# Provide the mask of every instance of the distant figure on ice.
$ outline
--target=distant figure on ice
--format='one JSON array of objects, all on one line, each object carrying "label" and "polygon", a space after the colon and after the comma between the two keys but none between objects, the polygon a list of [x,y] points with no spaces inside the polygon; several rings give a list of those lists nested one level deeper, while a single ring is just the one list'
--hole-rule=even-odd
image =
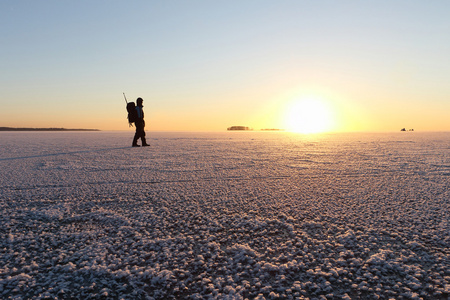
[{"label": "distant figure on ice", "polygon": [[145,134],[146,136],[144,129],[145,125],[143,107],[143,99],[141,98],[137,98],[136,103],[136,110],[137,114],[135,124],[136,130],[132,145],[134,147],[140,147],[137,143],[138,139],[140,138],[142,142],[142,146],[150,146],[146,141]]}]

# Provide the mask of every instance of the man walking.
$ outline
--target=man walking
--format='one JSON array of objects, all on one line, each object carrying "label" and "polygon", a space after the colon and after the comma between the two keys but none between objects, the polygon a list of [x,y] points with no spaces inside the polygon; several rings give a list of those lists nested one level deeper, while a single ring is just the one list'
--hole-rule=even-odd
[{"label": "man walking", "polygon": [[143,107],[143,99],[141,98],[137,98],[136,102],[136,106],[137,118],[135,122],[136,132],[133,141],[132,146],[135,147],[140,147],[137,143],[138,139],[140,138],[142,142],[142,146],[150,146],[146,141],[145,134],[146,136],[144,129],[145,125]]}]

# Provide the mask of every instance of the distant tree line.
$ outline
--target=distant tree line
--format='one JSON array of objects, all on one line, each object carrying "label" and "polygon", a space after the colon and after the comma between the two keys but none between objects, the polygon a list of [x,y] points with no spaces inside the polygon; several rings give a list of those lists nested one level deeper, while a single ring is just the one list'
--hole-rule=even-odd
[{"label": "distant tree line", "polygon": [[101,131],[97,129],[75,129],[57,128],[20,128],[4,127],[0,127],[0,131]]}]

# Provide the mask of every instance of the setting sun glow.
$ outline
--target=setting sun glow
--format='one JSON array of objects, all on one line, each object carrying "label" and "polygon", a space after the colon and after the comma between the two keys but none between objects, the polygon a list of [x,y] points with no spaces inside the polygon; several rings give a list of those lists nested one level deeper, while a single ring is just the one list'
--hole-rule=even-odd
[{"label": "setting sun glow", "polygon": [[333,126],[333,120],[330,108],[326,104],[325,102],[311,98],[307,98],[294,101],[287,107],[284,122],[286,130],[305,134],[326,132],[331,130]]}]

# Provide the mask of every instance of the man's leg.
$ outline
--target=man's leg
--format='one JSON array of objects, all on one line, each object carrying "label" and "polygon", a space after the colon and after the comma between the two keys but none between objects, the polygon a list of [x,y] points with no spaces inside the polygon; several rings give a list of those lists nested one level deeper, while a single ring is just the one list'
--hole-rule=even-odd
[{"label": "man's leg", "polygon": [[135,147],[139,147],[139,144],[138,146],[137,142],[140,136],[140,134],[138,122],[135,123],[136,130],[133,140],[132,146]]},{"label": "man's leg", "polygon": [[146,136],[144,129],[143,127],[142,130],[141,136],[142,146],[149,146],[151,145],[147,144],[145,136]]}]

